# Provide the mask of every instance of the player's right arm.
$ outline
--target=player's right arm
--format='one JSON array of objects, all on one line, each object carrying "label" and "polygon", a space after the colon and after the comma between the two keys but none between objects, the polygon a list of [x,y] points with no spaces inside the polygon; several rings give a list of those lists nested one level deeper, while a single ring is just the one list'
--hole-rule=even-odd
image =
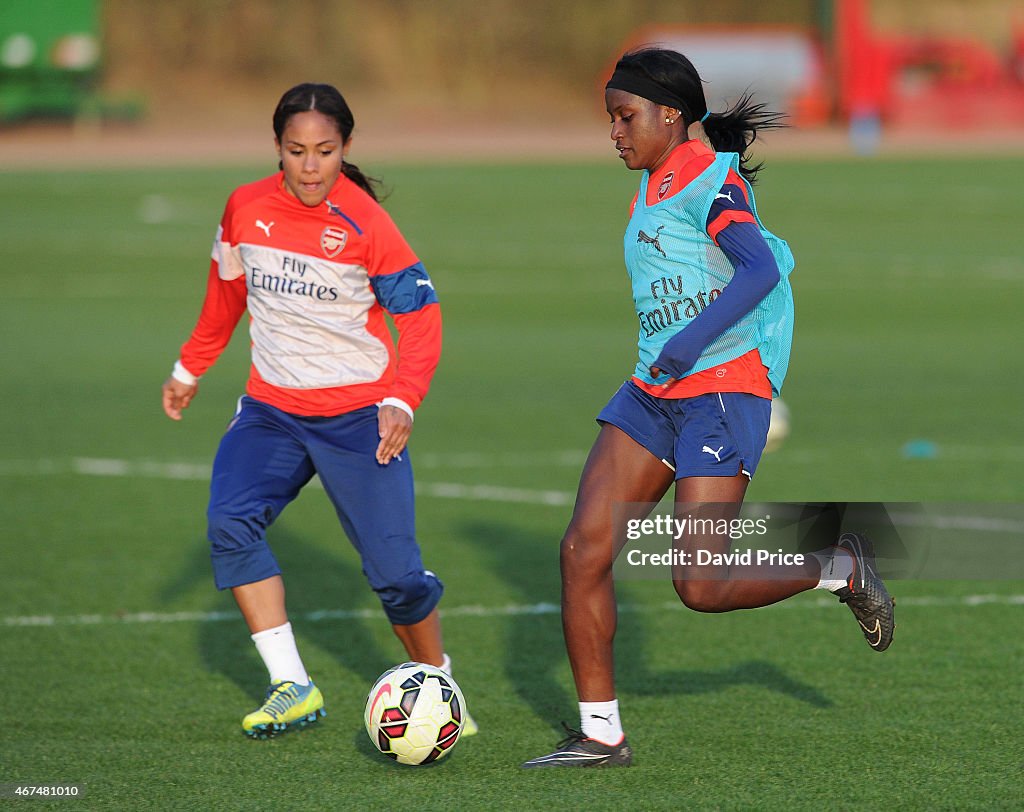
[{"label": "player's right arm", "polygon": [[198,389],[198,382],[191,384],[186,384],[171,375],[164,383],[162,387],[162,404],[166,415],[174,420],[181,420],[183,409],[187,408]]},{"label": "player's right arm", "polygon": [[214,243],[208,276],[206,293],[198,321],[189,338],[182,347],[180,356],[171,375],[164,383],[162,389],[162,404],[166,415],[174,420],[180,420],[182,410],[188,407],[198,389],[198,378],[212,366],[228,344],[232,334],[246,308],[246,283],[244,274],[229,266],[233,265],[228,235],[233,199],[229,202]]},{"label": "player's right arm", "polygon": [[176,362],[173,372],[163,384],[163,408],[168,417],[175,420],[181,420],[181,411],[187,407],[198,390],[198,380],[213,364],[230,341],[231,336],[246,307],[246,286],[244,277],[228,280],[221,279],[218,270],[218,264],[215,260],[211,265],[206,295],[198,321],[190,337],[181,348],[180,359]]}]

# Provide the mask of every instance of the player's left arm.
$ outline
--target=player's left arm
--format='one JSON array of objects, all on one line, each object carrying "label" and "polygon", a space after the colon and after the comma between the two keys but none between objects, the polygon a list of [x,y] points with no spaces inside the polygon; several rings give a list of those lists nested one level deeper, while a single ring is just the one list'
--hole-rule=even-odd
[{"label": "player's left arm", "polygon": [[398,332],[397,363],[395,378],[379,409],[379,429],[381,438],[376,458],[383,464],[398,456],[405,447],[411,433],[414,411],[425,397],[440,359],[442,336],[440,305],[431,279],[390,219],[386,218],[378,230],[370,279],[371,285],[378,301],[390,315]]},{"label": "player's left arm", "polygon": [[[423,401],[440,358],[442,335],[440,307],[425,271],[420,266],[414,271],[407,270],[383,278],[379,277],[375,289],[383,289],[393,284],[404,288],[425,280],[428,284],[420,285],[430,293],[419,290],[405,295],[393,290],[387,301],[386,308],[391,315],[398,333],[398,364],[394,381],[379,410],[379,431],[381,439],[377,453],[378,461],[384,464],[400,454],[407,444],[413,425],[413,411]],[[408,307],[414,308],[398,312],[394,309]]]},{"label": "player's left arm", "polygon": [[694,365],[708,346],[727,329],[752,310],[779,283],[780,275],[777,263],[746,200],[743,182],[730,183],[728,178],[712,205],[707,222],[707,232],[722,250],[734,268],[733,278],[716,298],[683,329],[668,341],[651,367],[651,372],[655,377],[667,372],[674,380],[683,377]]}]

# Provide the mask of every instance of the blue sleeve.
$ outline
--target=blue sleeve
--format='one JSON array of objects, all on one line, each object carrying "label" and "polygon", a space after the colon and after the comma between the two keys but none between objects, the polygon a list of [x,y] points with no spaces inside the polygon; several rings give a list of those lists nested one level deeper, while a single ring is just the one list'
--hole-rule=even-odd
[{"label": "blue sleeve", "polygon": [[754,216],[743,189],[738,183],[731,183],[727,181],[713,199],[706,222],[707,228],[711,229],[721,216],[728,213],[739,212],[749,215],[749,219],[753,220]]},{"label": "blue sleeve", "polygon": [[676,379],[681,378],[694,366],[706,348],[722,333],[750,311],[773,289],[780,279],[779,269],[771,250],[756,224],[736,221],[723,229],[717,236],[718,244],[735,269],[733,278],[716,298],[681,331],[668,340],[652,366]]},{"label": "blue sleeve", "polygon": [[438,302],[434,286],[422,264],[418,263],[395,273],[370,277],[370,282],[378,302],[391,314],[401,314],[416,311],[429,304]]}]

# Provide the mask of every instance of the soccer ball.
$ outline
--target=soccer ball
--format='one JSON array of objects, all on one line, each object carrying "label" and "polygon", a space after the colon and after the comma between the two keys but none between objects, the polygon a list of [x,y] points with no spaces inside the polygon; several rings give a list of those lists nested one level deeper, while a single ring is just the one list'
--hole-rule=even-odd
[{"label": "soccer ball", "polygon": [[451,676],[435,666],[407,661],[384,672],[377,680],[367,696],[364,714],[365,727],[371,740],[380,752],[402,764],[416,765],[432,763],[449,753],[461,735],[466,709],[462,692]]},{"label": "soccer ball", "polygon": [[765,448],[765,452],[770,452],[778,449],[790,432],[790,411],[781,398],[775,398],[771,404],[770,424],[768,429]]}]

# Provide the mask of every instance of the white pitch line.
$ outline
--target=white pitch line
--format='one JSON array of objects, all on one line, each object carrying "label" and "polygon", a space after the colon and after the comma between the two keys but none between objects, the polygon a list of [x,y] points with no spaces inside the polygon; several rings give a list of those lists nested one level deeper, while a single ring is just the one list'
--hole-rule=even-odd
[{"label": "white pitch line", "polygon": [[[68,473],[85,476],[122,478],[135,477],[190,481],[208,481],[211,474],[210,464],[176,463],[162,463],[150,461],[132,461],[123,459],[75,457],[68,461],[49,460],[25,461],[0,461],[0,475],[14,476],[51,475]],[[490,485],[469,485],[458,483],[416,481],[416,492],[421,496],[438,498],[530,504],[562,507],[573,505],[575,493],[565,491],[530,489]],[[312,485],[319,486],[319,480],[314,477]]]},{"label": "white pitch line", "polygon": [[[242,620],[238,611],[180,611],[176,612],[145,612],[118,614],[89,614],[65,616],[47,615],[10,616],[0,619],[0,626],[9,627],[97,626],[132,624],[206,623]],[[560,613],[560,607],[553,603],[542,602],[533,604],[512,604],[500,606],[465,605],[441,609],[440,613],[443,618],[469,617],[490,618],[554,615]],[[950,598],[939,596],[912,596],[899,598],[899,607],[974,607],[990,605],[1013,606],[1024,606],[1024,594],[977,594]],[[384,620],[383,612],[376,608],[357,609],[327,609],[291,614],[297,620],[315,622],[330,620]],[[680,602],[666,602],[652,605],[623,603],[618,606],[620,612],[642,614],[686,609]],[[837,606],[837,600],[822,597],[814,600],[789,601],[776,604],[772,608],[823,609]]]},{"label": "white pitch line", "polygon": [[574,503],[575,495],[569,492],[515,488],[485,485],[466,485],[455,483],[424,483],[416,482],[416,494],[429,497],[458,499],[472,501],[491,501],[553,506],[568,506]]},{"label": "white pitch line", "polygon": [[[211,471],[210,464],[180,463],[164,463],[144,460],[136,461],[113,458],[74,457],[66,461],[43,459],[33,461],[15,460],[0,461],[0,476],[52,475],[69,473],[86,476],[113,477],[135,477],[191,481],[208,481]],[[519,488],[495,485],[416,481],[416,491],[419,496],[474,501],[514,503],[561,507],[574,505],[575,492]],[[1024,535],[1024,520],[965,515],[917,515],[910,512],[891,515],[899,523],[916,526],[925,526],[943,530],[968,530],[1019,535]],[[576,452],[555,452],[555,458]],[[319,480],[315,476],[311,484],[319,486]]]},{"label": "white pitch line", "polygon": [[480,452],[416,453],[414,463],[417,469],[442,467],[449,468],[468,468],[559,467],[569,467],[582,468],[588,456],[588,450],[563,450],[546,452],[508,452],[488,453]]}]

